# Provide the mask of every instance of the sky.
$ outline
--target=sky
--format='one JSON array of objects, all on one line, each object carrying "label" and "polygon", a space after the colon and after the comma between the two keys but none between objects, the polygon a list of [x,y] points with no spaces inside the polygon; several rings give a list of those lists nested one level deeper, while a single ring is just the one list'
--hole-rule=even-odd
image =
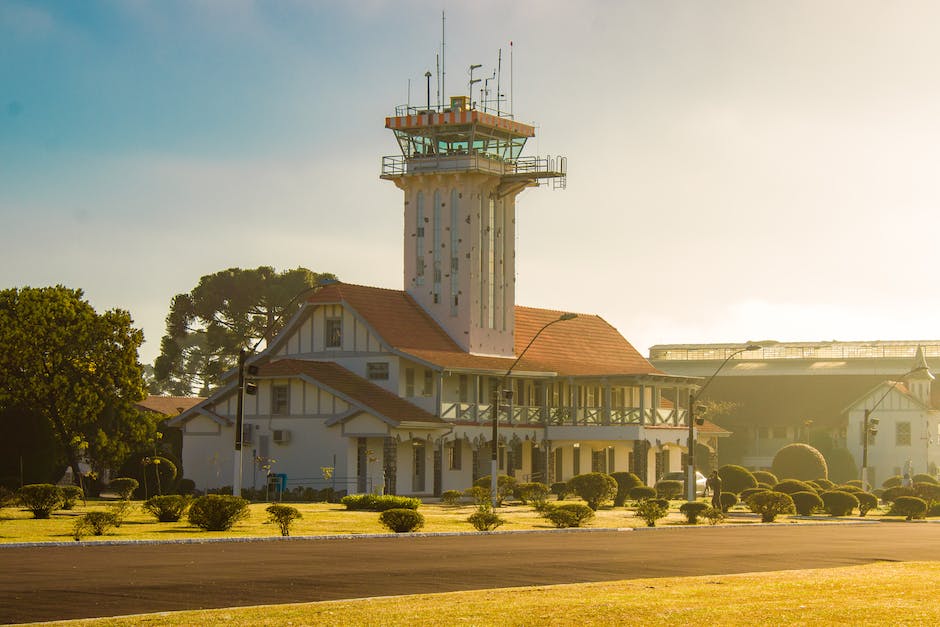
[{"label": "sky", "polygon": [[381,157],[399,152],[383,120],[401,104],[426,100],[425,71],[435,72],[441,40],[441,11],[446,11],[445,95],[466,93],[469,64],[482,64],[475,77],[491,75],[502,49],[502,84],[517,119],[538,127],[525,153],[568,158],[567,190],[527,189],[517,200],[517,304],[601,315],[644,354],[655,344],[719,342],[936,339],[940,292],[933,287],[940,201],[940,3],[816,0],[422,2],[418,1],[85,0],[81,2],[0,0],[0,288],[61,284],[82,290],[96,309],[126,308],[147,337],[139,355],[145,364],[155,359],[172,296],[193,289],[200,277],[230,267],[299,267],[336,274],[345,282],[402,289],[402,198],[394,184],[380,180]]}]

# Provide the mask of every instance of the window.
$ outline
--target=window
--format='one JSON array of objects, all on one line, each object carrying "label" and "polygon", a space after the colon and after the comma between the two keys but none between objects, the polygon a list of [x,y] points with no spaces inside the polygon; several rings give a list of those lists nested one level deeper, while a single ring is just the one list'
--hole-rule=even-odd
[{"label": "window", "polygon": [[339,318],[331,318],[326,320],[325,327],[325,346],[329,348],[336,348],[342,346],[342,320]]},{"label": "window", "polygon": [[425,271],[424,254],[425,220],[424,211],[424,195],[423,191],[417,191],[417,197],[416,220],[416,246],[415,250],[416,262],[416,284],[420,286],[424,284],[424,269]]},{"label": "window", "polygon": [[572,468],[573,475],[580,475],[580,456],[581,452],[579,443],[575,443],[573,446],[573,470]]},{"label": "window", "polygon": [[386,362],[369,362],[367,365],[367,375],[369,380],[389,380],[389,364]]},{"label": "window", "polygon": [[563,448],[557,448],[554,452],[555,459],[554,462],[555,482],[562,482],[564,474],[563,471]]},{"label": "window", "polygon": [[896,425],[896,446],[911,446],[911,422],[898,422]]},{"label": "window", "polygon": [[285,415],[289,414],[289,385],[285,384],[276,384],[272,386],[271,415]]},{"label": "window", "polygon": [[462,449],[460,441],[454,441],[448,447],[448,466],[450,470],[461,470],[461,457]]},{"label": "window", "polygon": [[415,397],[415,368],[405,368],[405,397]]},{"label": "window", "polygon": [[433,371],[429,370],[424,370],[424,379],[422,392],[422,396],[429,397],[433,396],[434,381],[433,378]]}]

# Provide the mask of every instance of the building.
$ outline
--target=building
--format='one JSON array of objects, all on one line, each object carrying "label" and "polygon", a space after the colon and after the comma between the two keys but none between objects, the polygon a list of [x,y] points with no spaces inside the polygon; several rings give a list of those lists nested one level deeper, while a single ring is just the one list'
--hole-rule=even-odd
[{"label": "building", "polygon": [[[478,109],[465,97],[454,97],[447,108],[417,110],[402,106],[384,123],[395,135],[401,154],[384,158],[381,176],[403,190],[404,291],[335,283],[320,287],[268,348],[248,361],[248,372],[258,394],[244,397],[243,456],[234,485],[263,486],[267,470],[286,475],[288,485],[426,496],[469,487],[476,478],[489,474],[495,420],[499,470],[523,481],[558,482],[587,471],[634,471],[650,484],[667,471],[681,469],[686,448],[688,400],[698,378],[664,373],[653,366],[601,317],[517,306],[515,302],[515,197],[526,189],[551,180],[555,187],[564,187],[565,160],[522,156],[523,148],[535,129],[495,110]],[[236,375],[226,386],[169,423],[182,428],[184,473],[202,488],[231,484],[238,457],[233,452],[240,390]],[[707,422],[696,433],[703,452],[714,453],[727,432]]]}]

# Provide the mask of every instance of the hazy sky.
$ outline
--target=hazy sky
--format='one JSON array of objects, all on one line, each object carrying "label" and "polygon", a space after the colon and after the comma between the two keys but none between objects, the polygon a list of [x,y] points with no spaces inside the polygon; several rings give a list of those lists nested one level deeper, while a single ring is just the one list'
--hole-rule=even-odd
[{"label": "hazy sky", "polygon": [[379,179],[381,156],[398,152],[383,119],[408,99],[408,78],[414,105],[426,99],[423,73],[434,69],[445,8],[447,94],[465,93],[470,63],[484,64],[477,76],[490,74],[503,48],[503,91],[508,91],[509,41],[513,40],[513,109],[518,119],[539,127],[526,153],[568,156],[568,190],[526,190],[517,203],[517,297],[519,304],[600,314],[643,353],[657,343],[799,340],[927,339],[940,337],[934,314],[940,303],[933,281],[940,187],[940,3],[853,1],[422,2],[204,1],[143,0],[56,2],[0,0],[0,288],[60,284],[82,288],[96,308],[125,307],[145,331],[144,362],[156,357],[171,297],[194,287],[201,276],[226,268],[265,265],[333,272],[347,282],[402,289],[402,201],[396,186]]}]

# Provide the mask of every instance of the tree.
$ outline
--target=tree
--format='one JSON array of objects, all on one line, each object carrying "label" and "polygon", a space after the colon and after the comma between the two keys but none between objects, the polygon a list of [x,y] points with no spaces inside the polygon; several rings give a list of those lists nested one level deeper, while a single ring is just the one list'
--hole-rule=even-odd
[{"label": "tree", "polygon": [[10,289],[0,291],[0,413],[27,408],[29,415],[48,424],[56,445],[55,454],[65,460],[77,482],[81,474],[79,462],[84,456],[97,471],[118,466],[132,450],[152,440],[156,430],[156,420],[141,413],[133,405],[144,397],[142,370],[136,353],[143,340],[143,332],[133,327],[129,312],[117,309],[98,314],[84,298],[82,290],[57,287]]},{"label": "tree", "polygon": [[294,313],[300,309],[304,291],[329,280],[335,280],[335,276],[329,273],[318,274],[302,267],[278,273],[269,265],[253,269],[232,268],[204,276],[191,292],[175,295],[166,320],[166,333],[161,341],[161,353],[154,363],[154,389],[177,395],[208,395],[212,388],[219,385],[223,374],[235,366],[239,349],[251,349],[263,341],[266,345],[274,339]]}]

